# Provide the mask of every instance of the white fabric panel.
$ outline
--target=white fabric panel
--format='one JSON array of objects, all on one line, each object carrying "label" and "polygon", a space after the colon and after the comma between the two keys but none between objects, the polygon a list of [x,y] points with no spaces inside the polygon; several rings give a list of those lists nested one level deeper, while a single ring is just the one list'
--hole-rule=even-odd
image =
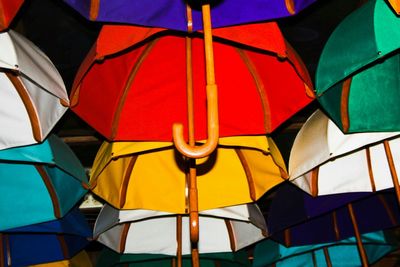
[{"label": "white fabric panel", "polygon": [[42,89],[47,90],[59,98],[69,103],[69,99],[63,80],[57,69],[47,56],[35,45],[25,37],[12,30],[0,34],[0,47],[2,47],[0,54],[0,67],[20,71],[24,76],[28,77],[35,83],[39,85]]},{"label": "white fabric panel", "polygon": [[33,136],[27,111],[14,87],[5,74],[0,72],[0,126],[1,124],[0,133],[0,149],[4,149],[10,147],[35,143]]},{"label": "white fabric panel", "polygon": [[303,126],[296,137],[290,154],[289,165],[289,171],[290,179],[295,179],[319,165],[331,159],[361,148],[365,146],[400,134],[400,132],[355,133],[349,134],[345,134],[321,111],[317,110],[310,117]]},{"label": "white fabric panel", "polygon": [[[98,241],[118,252],[122,252],[119,248],[123,225],[129,223],[130,226],[124,253],[152,253],[170,255],[176,255],[177,243],[176,238],[176,216],[161,212],[145,210],[118,210],[106,204],[101,211],[96,221],[94,232],[94,236],[98,238]],[[228,230],[224,219],[215,217],[210,217],[200,214],[199,221],[200,233],[198,247],[200,253],[229,252],[231,249]],[[259,228],[253,224],[247,221],[242,221],[234,220],[232,223],[236,245],[236,249],[240,249],[264,238],[262,234],[262,230],[266,231],[266,228]],[[187,215],[182,218],[182,254],[190,254],[190,246],[189,219]],[[247,205],[240,205],[243,206],[229,207],[233,210],[239,211],[242,209],[247,210]],[[258,208],[250,210],[252,214],[260,212],[252,217],[263,216]],[[212,214],[218,214],[218,210],[213,210]]]}]

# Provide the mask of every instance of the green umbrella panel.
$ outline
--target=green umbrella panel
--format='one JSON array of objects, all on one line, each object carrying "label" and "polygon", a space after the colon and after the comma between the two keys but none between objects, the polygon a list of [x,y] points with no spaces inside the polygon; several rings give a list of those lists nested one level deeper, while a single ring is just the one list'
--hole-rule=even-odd
[{"label": "green umbrella panel", "polygon": [[316,91],[319,102],[335,123],[345,132],[382,131],[393,131],[400,130],[400,109],[397,103],[400,99],[400,80],[398,76],[400,68],[399,58],[400,38],[400,17],[396,16],[384,0],[370,0],[343,20],[337,27],[331,35],[323,49],[316,72]]}]

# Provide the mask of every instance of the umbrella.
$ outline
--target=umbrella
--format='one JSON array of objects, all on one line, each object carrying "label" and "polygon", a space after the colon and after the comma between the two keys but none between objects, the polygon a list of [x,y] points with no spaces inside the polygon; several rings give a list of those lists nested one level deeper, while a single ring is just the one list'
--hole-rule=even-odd
[{"label": "umbrella", "polygon": [[[353,237],[352,237],[335,242],[301,246],[286,247],[270,239],[268,239],[257,244],[254,250],[254,254],[253,267],[272,266],[280,267],[287,266],[332,266],[361,266],[362,262],[357,251],[356,239]],[[393,237],[399,234],[395,231],[379,231],[361,235],[361,237],[368,259],[368,263],[372,264],[399,247],[399,241]]]},{"label": "umbrella", "polygon": [[11,1],[7,0],[1,0],[0,3],[0,31],[7,29],[9,25],[17,13],[24,1],[25,0],[15,0]]},{"label": "umbrella", "polygon": [[[124,266],[136,266],[134,267],[156,266],[177,267],[176,260],[174,257],[158,254],[120,254],[106,247],[101,252],[96,265],[97,267]],[[248,256],[245,250],[241,250],[234,253],[214,253],[202,254],[200,257],[201,266],[206,267],[238,267],[251,266]],[[187,267],[193,266],[190,263],[190,258],[187,256],[183,256],[182,266]]]},{"label": "umbrella", "polygon": [[370,0],[353,12],[340,23],[331,35],[325,45],[321,54],[316,73],[316,90],[318,101],[336,124],[345,132],[388,131],[400,131],[399,117],[400,109],[397,102],[400,97],[399,82],[397,73],[399,68],[398,64],[399,60],[400,36],[398,29],[400,25],[400,20],[384,0]]},{"label": "umbrella", "polygon": [[83,250],[76,255],[70,259],[66,260],[56,261],[47,263],[32,265],[29,267],[64,267],[79,266],[92,267],[92,262],[89,256],[86,251]]},{"label": "umbrella", "polygon": [[0,149],[32,144],[43,141],[66,111],[69,105],[69,98],[62,79],[59,73],[48,57],[33,44],[24,37],[12,30],[7,30],[9,31],[0,33],[0,85],[1,89],[0,104],[0,123],[2,127],[0,134]]},{"label": "umbrella", "polygon": [[[93,49],[86,58],[77,75],[71,95],[71,109],[109,140],[122,141],[172,141],[171,125],[176,122],[185,122],[187,113],[186,98],[186,68],[185,37],[180,34],[162,29],[152,29],[129,26],[104,26]],[[250,135],[270,133],[289,118],[312,101],[312,97],[307,96],[306,91],[311,92],[312,85],[306,69],[291,47],[286,43],[277,25],[271,22],[254,25],[247,25],[214,30],[214,36],[221,38],[213,42],[215,57],[215,69],[218,73],[219,123],[220,136]],[[203,89],[205,84],[203,45],[199,34],[192,38],[193,79],[195,116],[195,140],[205,140],[207,136],[206,94]],[[184,127],[188,128],[188,123],[184,123]]]},{"label": "umbrella", "polygon": [[[127,0],[115,2],[86,0],[82,1],[72,0],[63,0],[88,19],[105,22],[113,22],[135,24],[139,25],[161,27],[183,31],[187,31],[188,27],[187,8],[188,3],[193,4],[194,7],[191,14],[193,27],[194,31],[203,29],[201,12],[196,5],[195,1],[167,1],[163,0],[153,1],[152,4],[144,0],[134,2]],[[214,27],[221,27],[259,21],[270,20],[293,15],[312,4],[315,0],[277,1],[271,1],[259,0],[250,2],[243,0],[238,0],[234,1],[220,1],[217,3],[211,3],[212,19],[212,23]]]},{"label": "umbrella", "polygon": [[1,266],[26,266],[70,259],[84,249],[89,243],[88,238],[92,237],[92,232],[85,218],[76,207],[70,212],[60,219],[42,223],[30,225],[18,228],[10,229],[6,231],[0,232],[0,258],[2,262]]},{"label": "umbrella", "polygon": [[2,219],[0,221],[0,230],[8,229],[31,224],[52,220],[63,216],[84,196],[87,191],[84,187],[87,183],[87,179],[84,168],[70,148],[60,139],[54,135],[50,135],[43,143],[22,147],[6,149],[0,151],[0,215]]},{"label": "umbrella", "polygon": [[[188,217],[169,213],[147,210],[118,210],[106,204],[101,211],[96,221],[94,232],[95,239],[99,242],[119,253],[128,253],[143,254],[143,253],[168,255],[173,256],[177,255],[178,250],[180,255],[187,255],[191,253],[189,234]],[[235,252],[265,238],[267,229],[264,219],[261,212],[255,204],[248,204],[200,212],[199,223],[201,230],[198,245],[198,253]]]},{"label": "umbrella", "polygon": [[398,188],[397,165],[399,141],[398,136],[399,132],[365,133],[343,134],[337,126],[321,111],[316,111],[306,122],[296,137],[290,154],[289,165],[290,180],[305,191],[313,195],[323,195],[339,193],[363,191],[368,192],[386,189],[393,187]]},{"label": "umbrella", "polygon": [[[187,166],[185,161],[174,148],[171,142],[104,142],[97,154],[92,168],[90,182],[92,191],[116,208],[127,209],[150,209],[182,214],[187,212],[187,187],[186,176]],[[283,181],[286,176],[285,165],[278,149],[271,138],[263,136],[253,136],[251,137],[228,137],[220,139],[220,144],[217,150],[207,158],[197,160],[198,190],[198,211],[252,202],[261,197],[265,192]]]},{"label": "umbrella", "polygon": [[[355,236],[358,241],[358,245],[361,257],[364,264],[367,262],[366,252],[361,241],[361,234],[395,227],[399,225],[400,219],[400,211],[394,192],[386,190],[378,193],[355,193],[339,194],[324,196],[312,197],[296,187],[287,183],[286,186],[282,186],[271,196],[266,200],[267,206],[265,215],[270,235],[275,240],[287,246],[300,246],[321,243],[326,243],[335,242],[350,237]],[[290,199],[286,198],[290,194]]]}]

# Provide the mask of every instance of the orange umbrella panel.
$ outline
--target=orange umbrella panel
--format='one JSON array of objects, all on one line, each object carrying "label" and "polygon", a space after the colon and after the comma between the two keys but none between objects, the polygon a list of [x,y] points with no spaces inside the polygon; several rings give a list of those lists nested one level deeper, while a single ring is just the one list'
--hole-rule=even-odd
[{"label": "orange umbrella panel", "polygon": [[[173,148],[172,143],[152,143],[144,150],[140,146],[147,143],[115,142],[111,143],[105,142],[100,149],[95,160],[91,176],[92,191],[115,207],[122,209],[150,209],[182,214],[187,212],[187,184],[186,180],[187,164],[179,153]],[[252,137],[263,143],[264,148],[220,145],[210,156],[197,161],[197,179],[199,211],[246,203],[254,202],[270,189],[285,180],[287,176],[285,166],[281,156],[272,140],[262,136]],[[224,144],[224,137],[220,140]]]},{"label": "orange umbrella panel", "polygon": [[[127,49],[111,55],[102,55],[101,52],[116,52],[118,47],[116,38],[111,40],[101,34],[96,46],[86,60],[77,76],[74,89],[71,94],[72,110],[108,139],[119,141],[172,141],[171,126],[177,122],[182,122],[187,130],[186,61],[186,43],[185,36],[168,31],[153,35],[140,31],[141,36],[146,39],[142,41],[122,35],[133,32],[121,29],[120,37],[125,43],[120,47]],[[266,50],[268,43],[257,41],[258,36],[251,36],[245,45],[239,43],[232,37],[240,31],[234,27],[230,33],[228,28],[221,33],[222,39],[216,37],[213,44],[214,52],[215,72],[218,85],[218,97],[219,129],[221,137],[243,135],[251,135],[269,133],[313,100],[305,92],[312,87],[307,71],[300,60],[282,38],[270,44],[270,50]],[[207,117],[204,45],[200,35],[191,39],[192,47],[195,136],[195,140],[205,140],[207,136]],[[113,39],[116,35],[121,26],[114,26]],[[127,38],[135,45],[129,47],[126,43]],[[108,48],[101,42],[112,42]],[[258,28],[265,27],[261,23]],[[239,41],[244,42],[243,37]]]}]

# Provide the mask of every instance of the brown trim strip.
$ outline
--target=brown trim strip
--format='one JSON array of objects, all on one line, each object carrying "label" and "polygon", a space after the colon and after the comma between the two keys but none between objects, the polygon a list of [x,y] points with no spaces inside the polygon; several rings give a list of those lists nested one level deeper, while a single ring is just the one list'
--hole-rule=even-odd
[{"label": "brown trim strip", "polygon": [[286,247],[290,247],[291,245],[291,235],[290,228],[286,228],[284,231],[284,243]]},{"label": "brown trim strip", "polygon": [[312,255],[312,259],[313,265],[315,267],[317,267],[317,264],[315,252],[314,250],[311,251]]},{"label": "brown trim strip", "polygon": [[384,208],[393,226],[397,226],[398,224],[398,223],[393,212],[393,211],[386,201],[386,200],[384,196],[385,195],[379,194],[378,193],[378,197]]},{"label": "brown trim strip", "polygon": [[235,149],[236,154],[237,154],[240,161],[245,172],[248,183],[250,198],[254,201],[256,201],[257,200],[255,187],[254,182],[254,178],[253,180],[252,174],[249,167],[245,157],[240,149]]},{"label": "brown trim strip", "polygon": [[333,223],[334,227],[335,237],[338,242],[341,239],[340,234],[340,232],[338,224],[337,215],[336,211],[333,211],[332,214]]},{"label": "brown trim strip", "polygon": [[319,167],[315,167],[311,172],[311,182],[310,186],[311,191],[311,195],[314,197],[318,196],[319,191],[318,188],[318,181],[319,171]]},{"label": "brown trim strip", "polygon": [[368,171],[370,179],[371,188],[372,192],[376,192],[376,187],[374,179],[374,175],[373,172],[371,158],[370,149],[368,146],[366,149],[366,156],[368,167]]},{"label": "brown trim strip", "polygon": [[175,264],[173,266],[181,267],[182,265],[182,215],[177,215],[176,218],[176,222],[177,222],[176,226],[176,230],[177,246],[176,260]]},{"label": "brown trim strip", "polygon": [[328,267],[332,267],[332,264],[328,249],[326,248],[328,247],[324,247],[323,249],[326,262]]},{"label": "brown trim strip", "polygon": [[398,177],[395,166],[393,156],[391,152],[390,145],[388,140],[384,140],[384,146],[386,155],[390,170],[394,187],[399,204],[400,202],[400,187]]},{"label": "brown trim strip", "polygon": [[285,4],[288,12],[292,15],[294,15],[296,13],[294,1],[292,0],[285,0]]},{"label": "brown trim strip", "polygon": [[264,123],[264,127],[266,132],[269,133],[271,132],[271,112],[269,103],[265,92],[264,85],[255,67],[250,59],[247,55],[246,52],[241,49],[237,48],[236,49],[236,50],[246,66],[253,78],[258,92],[260,97],[261,104],[263,108]]},{"label": "brown trim strip", "polygon": [[117,106],[111,128],[111,139],[115,139],[117,132],[120,118],[129,90],[134,79],[144,60],[145,60],[157,41],[157,39],[155,39],[147,44],[146,46],[139,57],[136,63],[132,69],[129,75],[122,93]]},{"label": "brown trim strip", "polygon": [[37,142],[41,142],[43,138],[42,131],[41,133],[40,121],[38,116],[34,105],[32,102],[28,92],[27,91],[20,78],[15,73],[9,72],[5,72],[6,75],[15,88],[21,99],[25,107],[28,114],[29,119],[31,123],[33,137]]},{"label": "brown trim strip", "polygon": [[236,251],[235,235],[233,229],[233,227],[230,220],[226,219],[224,219],[225,223],[229,238],[231,250],[234,251],[232,252]]},{"label": "brown trim strip", "polygon": [[0,267],[4,267],[5,256],[4,255],[4,250],[3,246],[4,246],[3,236],[4,234],[0,232]]},{"label": "brown trim strip", "polygon": [[59,200],[57,194],[49,176],[44,168],[44,167],[45,166],[36,164],[35,167],[37,171],[40,175],[49,193],[50,197],[52,201],[53,206],[54,214],[57,219],[62,217],[61,212]]},{"label": "brown trim strip", "polygon": [[368,266],[368,258],[364,247],[362,241],[357,222],[356,217],[354,213],[353,207],[351,203],[347,204],[349,215],[351,219],[357,243],[357,246],[359,253],[362,265],[364,267]]},{"label": "brown trim strip", "polygon": [[131,224],[132,223],[125,223],[123,226],[123,228],[121,234],[119,247],[120,249],[120,253],[124,253],[125,252],[125,248],[128,234]]},{"label": "brown trim strip", "polygon": [[91,0],[90,6],[90,10],[89,15],[90,20],[94,20],[93,21],[97,19],[99,12],[100,4],[100,0]]},{"label": "brown trim strip", "polygon": [[344,81],[342,87],[341,102],[340,104],[341,118],[343,130],[345,133],[348,132],[349,128],[349,114],[348,105],[350,89],[352,78],[351,80],[351,77]]},{"label": "brown trim strip", "polygon": [[120,199],[119,207],[122,208],[125,206],[127,195],[128,187],[131,177],[132,171],[134,167],[138,156],[136,155],[132,155],[128,166],[126,170],[125,175],[123,178],[121,186]]},{"label": "brown trim strip", "polygon": [[63,235],[59,234],[57,234],[57,239],[58,239],[61,250],[65,259],[69,259],[71,256],[69,252],[67,244]]}]

